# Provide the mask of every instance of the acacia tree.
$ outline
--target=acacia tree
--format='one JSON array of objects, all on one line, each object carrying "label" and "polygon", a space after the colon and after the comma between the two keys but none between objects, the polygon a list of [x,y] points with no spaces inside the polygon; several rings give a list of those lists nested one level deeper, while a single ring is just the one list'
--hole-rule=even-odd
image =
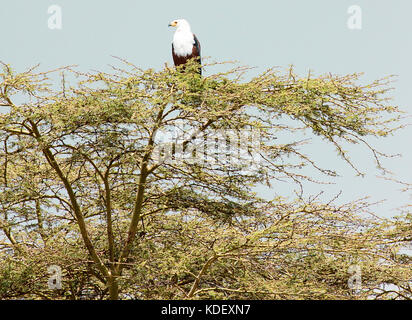
[{"label": "acacia tree", "polygon": [[[400,259],[395,249],[409,240],[410,220],[407,215],[396,220],[384,220],[372,215],[365,200],[360,200],[344,205],[333,202],[323,203],[315,196],[304,197],[303,192],[294,200],[275,198],[269,201],[258,196],[252,189],[261,184],[275,184],[279,180],[289,180],[291,184],[314,179],[301,171],[307,167],[331,177],[336,175],[334,168],[322,168],[300,149],[302,142],[296,138],[298,131],[309,131],[335,146],[338,155],[359,173],[345,150],[345,144],[363,143],[381,168],[380,159],[386,155],[369,145],[367,137],[384,137],[397,129],[400,111],[387,103],[388,78],[365,85],[358,84],[359,74],[340,76],[299,77],[289,70],[284,74],[272,69],[248,81],[242,78],[248,68],[236,67],[228,71],[200,78],[195,71],[196,63],[189,64],[184,72],[164,68],[160,71],[143,70],[123,60],[123,67],[113,67],[113,72],[80,73],[72,68],[36,73],[34,69],[17,74],[7,65],[3,65],[0,88],[0,104],[4,110],[0,116],[1,159],[0,164],[0,226],[4,234],[1,239],[0,296],[4,298],[104,299],[135,298],[151,299],[198,298],[305,298],[309,299],[340,298],[393,297],[410,298],[410,260]],[[53,264],[62,269],[62,288],[54,291],[47,286],[49,275],[46,269]],[[49,84],[52,74],[62,72],[76,76],[77,84],[71,86],[62,79],[63,86],[56,90]],[[348,288],[348,268],[353,265],[361,266],[362,289]],[[277,138],[286,134],[290,141],[279,143]],[[388,289],[382,285],[395,284],[398,290]]]}]

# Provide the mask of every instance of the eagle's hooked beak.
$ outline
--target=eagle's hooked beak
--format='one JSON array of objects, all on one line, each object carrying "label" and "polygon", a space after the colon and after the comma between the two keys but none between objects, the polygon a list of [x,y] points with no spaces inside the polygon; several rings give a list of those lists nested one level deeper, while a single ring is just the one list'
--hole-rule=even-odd
[{"label": "eagle's hooked beak", "polygon": [[172,22],[168,24],[168,27],[174,27],[178,24],[177,23],[176,21],[172,21]]}]

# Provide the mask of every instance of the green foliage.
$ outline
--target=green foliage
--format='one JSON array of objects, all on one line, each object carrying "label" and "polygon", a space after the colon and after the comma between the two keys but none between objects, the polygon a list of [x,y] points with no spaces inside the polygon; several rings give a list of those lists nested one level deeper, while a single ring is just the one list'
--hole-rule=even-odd
[{"label": "green foliage", "polygon": [[[122,67],[113,67],[113,72],[81,73],[69,67],[57,70],[75,76],[78,81],[74,87],[64,82],[62,89],[53,89],[50,84],[53,73],[35,73],[35,69],[18,74],[5,64],[0,75],[0,106],[5,109],[0,115],[0,227],[3,233],[0,237],[0,298],[59,299],[110,299],[126,298],[155,299],[313,299],[390,298],[393,294],[382,289],[383,284],[397,284],[396,297],[410,298],[411,261],[395,251],[409,240],[410,216],[386,221],[366,214],[370,206],[362,200],[338,206],[335,202],[321,203],[316,197],[264,200],[251,191],[254,187],[289,179],[290,186],[314,179],[302,173],[306,166],[331,178],[336,175],[334,168],[322,168],[300,150],[301,142],[295,137],[298,131],[312,132],[335,146],[338,154],[359,173],[345,149],[346,144],[361,143],[379,164],[383,155],[365,139],[386,136],[399,128],[400,111],[387,103],[388,78],[365,85],[358,84],[360,75],[305,77],[299,78],[290,70],[284,74],[276,70],[269,70],[249,81],[242,79],[248,68],[237,67],[229,71],[201,77],[196,72],[196,61],[187,64],[186,70],[142,70],[123,60]],[[202,158],[197,138],[207,135],[215,138],[217,132],[241,132],[253,130],[259,133],[256,145],[238,144],[236,151],[245,151],[234,161],[229,161],[228,154],[209,151],[207,162]],[[58,264],[62,270],[63,287],[59,291],[47,288],[47,267]],[[356,293],[348,288],[348,267],[358,264],[362,270],[362,289]],[[177,130],[181,139],[173,145],[175,153],[157,152],[168,145],[161,141],[166,132]],[[290,138],[288,143],[276,143],[280,133]],[[247,158],[251,152],[259,155],[259,162]],[[180,154],[196,156],[193,162]],[[221,147],[228,141],[218,140]]]}]

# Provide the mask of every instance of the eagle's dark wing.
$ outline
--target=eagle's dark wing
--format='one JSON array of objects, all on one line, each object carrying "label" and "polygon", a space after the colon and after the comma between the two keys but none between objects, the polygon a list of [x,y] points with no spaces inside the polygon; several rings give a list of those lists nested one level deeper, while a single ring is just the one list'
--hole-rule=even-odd
[{"label": "eagle's dark wing", "polygon": [[192,52],[192,56],[194,57],[198,57],[199,58],[199,62],[201,65],[201,46],[199,41],[195,34],[194,36],[194,44]]}]

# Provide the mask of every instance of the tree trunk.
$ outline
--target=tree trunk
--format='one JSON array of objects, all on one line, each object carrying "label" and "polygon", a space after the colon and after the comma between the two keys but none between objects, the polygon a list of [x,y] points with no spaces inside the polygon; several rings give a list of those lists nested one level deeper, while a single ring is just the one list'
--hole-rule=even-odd
[{"label": "tree trunk", "polygon": [[118,281],[116,277],[117,276],[111,275],[110,276],[108,280],[108,286],[110,298],[110,300],[119,300]]}]

